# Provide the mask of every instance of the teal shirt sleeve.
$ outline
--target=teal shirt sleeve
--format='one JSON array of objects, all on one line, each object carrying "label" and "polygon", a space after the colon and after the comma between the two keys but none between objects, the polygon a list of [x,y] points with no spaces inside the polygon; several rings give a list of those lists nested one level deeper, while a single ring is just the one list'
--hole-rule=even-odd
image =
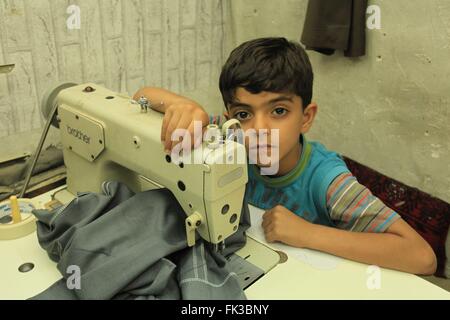
[{"label": "teal shirt sleeve", "polygon": [[312,183],[313,193],[313,199],[315,206],[320,214],[321,218],[327,220],[332,226],[332,220],[327,208],[327,192],[329,187],[335,178],[341,174],[350,172],[345,163],[337,154],[336,157],[331,158],[324,161],[317,169],[314,175]]}]

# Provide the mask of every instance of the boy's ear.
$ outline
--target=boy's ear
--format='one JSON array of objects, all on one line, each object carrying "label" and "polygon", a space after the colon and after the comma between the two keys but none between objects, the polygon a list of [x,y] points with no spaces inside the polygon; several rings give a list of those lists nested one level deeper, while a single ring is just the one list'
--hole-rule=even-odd
[{"label": "boy's ear", "polygon": [[230,120],[229,114],[228,111],[224,111],[223,116],[224,116],[226,120]]},{"label": "boy's ear", "polygon": [[305,133],[309,131],[312,126],[314,120],[318,110],[318,105],[315,103],[311,103],[304,109],[303,114],[302,133]]}]

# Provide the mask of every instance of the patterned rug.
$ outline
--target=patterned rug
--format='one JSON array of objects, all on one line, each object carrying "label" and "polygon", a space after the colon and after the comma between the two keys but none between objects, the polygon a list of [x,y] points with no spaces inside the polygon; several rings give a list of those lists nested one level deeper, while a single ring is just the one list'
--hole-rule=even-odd
[{"label": "patterned rug", "polygon": [[438,265],[435,275],[441,277],[445,277],[444,272],[446,260],[445,247],[446,238],[449,230],[450,222],[450,204],[423,192],[415,188],[411,187],[385,176],[378,172],[348,158],[344,157],[345,162],[350,170],[360,183],[364,185],[371,190],[374,195],[378,197],[389,207],[401,215],[403,219],[411,225],[431,246],[437,255]]}]

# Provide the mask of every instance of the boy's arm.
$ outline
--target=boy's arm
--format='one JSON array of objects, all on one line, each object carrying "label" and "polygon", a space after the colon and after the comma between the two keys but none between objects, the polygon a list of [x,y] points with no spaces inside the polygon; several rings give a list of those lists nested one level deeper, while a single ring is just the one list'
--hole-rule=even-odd
[{"label": "boy's arm", "polygon": [[433,251],[426,241],[421,238],[404,220],[398,219],[383,233],[375,233],[353,232],[315,224],[311,223],[296,215],[282,206],[278,206],[264,213],[263,224],[267,242],[279,241],[292,246],[314,249],[359,262],[398,270],[416,274],[433,274],[436,269],[436,258]]},{"label": "boy's arm", "polygon": [[161,131],[161,139],[164,144],[164,149],[168,154],[179,141],[172,141],[171,138],[173,131],[177,129],[186,129],[191,136],[191,146],[197,146],[201,141],[201,137],[194,137],[194,123],[197,121],[201,122],[203,130],[209,124],[209,116],[199,104],[190,99],[161,88],[145,87],[136,92],[132,99],[137,100],[144,95],[150,102],[152,109],[165,114],[164,115]]},{"label": "boy's arm", "polygon": [[436,270],[436,258],[433,251],[426,241],[421,238],[403,219],[398,219],[383,233],[374,233],[354,232],[316,225],[311,228],[311,236],[308,242],[308,246],[314,249],[331,253],[353,260],[373,265],[399,270],[416,274],[433,274]]},{"label": "boy's arm", "polygon": [[326,195],[318,195],[317,202],[326,197],[327,212],[335,227],[329,227],[312,224],[301,218],[282,206],[278,206],[264,214],[263,226],[268,241],[281,241],[293,246],[309,248],[322,251],[360,262],[420,274],[430,274],[435,272],[436,266],[436,257],[429,244],[394,211],[385,205],[380,199],[376,197],[350,173],[344,173],[335,178],[333,182],[328,186]]}]

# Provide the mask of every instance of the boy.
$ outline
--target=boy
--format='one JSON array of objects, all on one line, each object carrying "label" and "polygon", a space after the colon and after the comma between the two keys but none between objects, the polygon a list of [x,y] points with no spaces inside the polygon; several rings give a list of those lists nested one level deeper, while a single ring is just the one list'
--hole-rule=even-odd
[{"label": "boy", "polygon": [[[249,164],[249,179],[245,197],[249,204],[265,209],[262,226],[268,243],[278,241],[293,246],[318,250],[360,262],[417,274],[433,274],[436,269],[436,256],[426,241],[391,209],[387,207],[366,188],[357,182],[347,168],[343,160],[335,153],[327,150],[320,143],[307,141],[304,135],[311,127],[318,109],[317,103],[312,102],[313,73],[308,56],[300,45],[282,38],[263,38],[245,42],[232,51],[222,70],[220,78],[220,89],[226,108],[225,117],[239,119],[243,130],[268,130],[265,143],[258,141],[256,148],[264,150],[269,154],[276,150],[278,154],[278,173],[273,176],[264,176],[258,171],[265,165],[257,159],[255,165]],[[171,133],[178,128],[187,129],[192,136],[195,121],[201,121],[204,128],[210,122],[208,114],[196,102],[162,89],[146,87],[138,91],[134,99],[144,96],[149,99],[155,110],[165,113],[161,133],[166,152],[170,152],[176,142],[171,141]],[[279,130],[279,141],[270,141],[272,129]]]}]

